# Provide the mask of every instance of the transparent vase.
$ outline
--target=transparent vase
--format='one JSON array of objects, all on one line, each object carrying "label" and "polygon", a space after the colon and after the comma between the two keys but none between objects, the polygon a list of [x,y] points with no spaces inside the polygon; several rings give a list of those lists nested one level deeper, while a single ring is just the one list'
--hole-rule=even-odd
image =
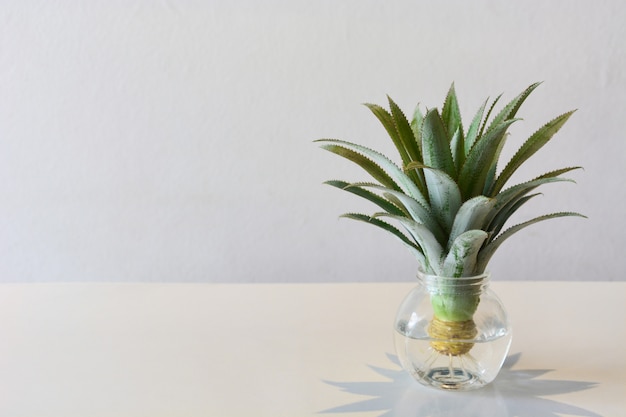
[{"label": "transparent vase", "polygon": [[395,348],[404,369],[423,385],[446,390],[470,390],[483,387],[495,379],[506,357],[510,346],[512,335],[508,317],[502,303],[489,287],[490,274],[486,273],[477,276],[456,278],[427,275],[420,271],[418,275],[418,285],[408,294],[399,307],[394,324]]}]

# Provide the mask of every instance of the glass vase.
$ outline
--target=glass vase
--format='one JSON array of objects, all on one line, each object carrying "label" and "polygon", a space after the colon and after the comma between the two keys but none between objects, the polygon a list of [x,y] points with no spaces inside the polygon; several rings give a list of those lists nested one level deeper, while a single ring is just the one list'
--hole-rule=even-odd
[{"label": "glass vase", "polygon": [[399,307],[394,323],[395,347],[403,368],[423,385],[446,390],[469,390],[481,388],[495,379],[506,357],[510,346],[512,335],[508,318],[502,303],[489,287],[490,274],[486,273],[477,276],[456,278],[428,275],[420,271],[418,275],[418,285],[408,294]]}]

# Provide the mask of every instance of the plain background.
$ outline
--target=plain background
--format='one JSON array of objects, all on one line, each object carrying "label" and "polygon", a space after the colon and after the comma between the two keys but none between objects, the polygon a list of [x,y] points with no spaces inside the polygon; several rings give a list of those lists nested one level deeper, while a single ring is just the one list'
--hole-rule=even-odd
[{"label": "plain background", "polygon": [[122,281],[233,282],[412,281],[418,265],[396,240],[375,228],[337,217],[348,210],[370,213],[376,209],[356,197],[321,184],[326,179],[367,180],[367,175],[345,160],[317,148],[312,140],[329,137],[354,141],[391,154],[391,144],[382,127],[361,102],[385,104],[388,93],[409,115],[417,103],[438,108],[454,80],[466,126],[484,99],[502,94],[505,103],[534,81],[544,81],[521,109],[522,121],[513,126],[504,154],[507,160],[531,133],[550,119],[573,108],[579,109],[553,140],[523,168],[513,182],[526,180],[561,166],[582,165],[586,169],[569,174],[577,182],[544,186],[544,196],[528,204],[515,222],[553,211],[580,211],[589,219],[563,218],[530,227],[503,245],[490,265],[495,280],[623,280],[623,250],[626,245],[626,140],[623,127],[626,113],[626,6],[622,0],[516,1],[243,1],[0,1],[0,281]]}]

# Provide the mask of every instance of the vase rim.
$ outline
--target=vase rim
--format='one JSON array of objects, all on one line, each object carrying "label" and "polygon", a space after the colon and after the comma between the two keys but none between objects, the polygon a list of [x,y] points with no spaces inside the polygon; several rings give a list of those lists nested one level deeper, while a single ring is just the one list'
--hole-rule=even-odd
[{"label": "vase rim", "polygon": [[434,274],[424,272],[420,266],[417,273],[418,278],[422,278],[432,280],[443,280],[458,281],[460,284],[464,282],[474,282],[478,280],[485,281],[490,279],[490,271],[485,271],[482,273],[470,276],[453,277]]},{"label": "vase rim", "polygon": [[478,295],[488,287],[490,283],[490,276],[488,272],[473,276],[461,277],[449,277],[427,274],[420,271],[417,273],[418,285],[422,285],[432,294],[436,293],[453,294],[461,294],[468,295],[473,294]]}]

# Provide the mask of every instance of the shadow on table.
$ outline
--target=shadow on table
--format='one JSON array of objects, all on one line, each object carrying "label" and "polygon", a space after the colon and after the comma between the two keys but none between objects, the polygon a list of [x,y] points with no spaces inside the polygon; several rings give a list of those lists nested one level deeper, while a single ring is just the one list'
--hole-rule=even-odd
[{"label": "shadow on table", "polygon": [[483,417],[497,416],[540,417],[557,417],[562,414],[590,417],[601,417],[599,414],[571,405],[544,398],[546,396],[576,392],[592,388],[597,385],[593,382],[535,379],[551,371],[542,369],[532,370],[511,370],[522,355],[518,353],[507,358],[495,382],[480,390],[467,392],[451,392],[439,391],[419,385],[402,369],[396,356],[388,354],[388,358],[396,365],[397,369],[389,369],[370,366],[374,371],[390,380],[385,382],[339,382],[325,381],[326,383],[340,388],[344,391],[354,394],[373,397],[367,399],[321,411],[321,413],[345,413],[382,411],[381,417],[401,416],[406,417],[423,417],[445,415],[461,415],[466,416],[479,415]]}]

